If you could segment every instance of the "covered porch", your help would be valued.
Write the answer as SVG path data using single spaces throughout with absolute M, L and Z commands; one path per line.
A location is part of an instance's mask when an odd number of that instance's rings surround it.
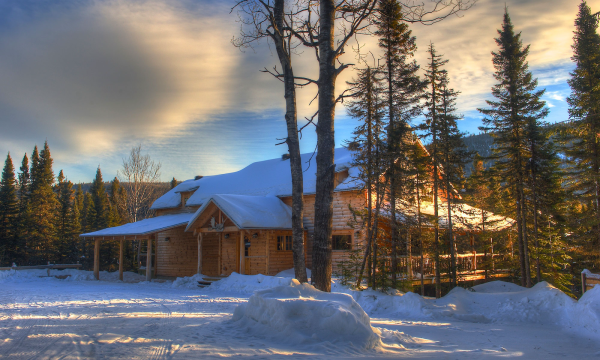
M 205 202 L 202 207 L 197 210 L 186 228 L 186 232 L 192 232 L 197 238 L 198 243 L 197 266 L 197 273 L 209 276 L 227 276 L 234 272 L 242 274 L 253 275 L 257 274 L 274 275 L 293 266 L 291 218 L 291 208 L 275 197 L 231 195 L 214 195 Z M 306 232 L 303 240 L 306 242 Z

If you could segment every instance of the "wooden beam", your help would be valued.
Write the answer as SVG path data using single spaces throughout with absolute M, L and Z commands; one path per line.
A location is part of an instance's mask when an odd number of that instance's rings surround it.
M 235 232 L 239 230 L 236 226 L 227 226 L 221 231 L 211 229 L 207 227 L 205 228 L 199 228 L 200 232 L 209 232 L 207 233 L 213 232 L 211 233 L 220 232 Z
M 120 243 L 119 262 L 119 280 L 122 281 L 123 281 L 123 265 L 124 253 L 123 255 L 124 249 L 124 240 L 122 239 L 120 239 Z
M 146 268 L 146 281 L 150 281 L 152 277 L 151 278 L 152 267 L 151 269 L 152 259 L 152 240 L 150 237 L 147 241 L 147 249 Z
M 94 276 L 96 280 L 99 280 L 99 264 L 100 240 L 99 238 L 95 238 L 94 257 Z

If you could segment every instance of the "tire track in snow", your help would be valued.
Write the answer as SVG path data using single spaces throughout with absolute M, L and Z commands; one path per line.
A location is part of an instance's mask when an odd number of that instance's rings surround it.
M 150 357 L 151 360 L 168 359 L 172 358 L 171 349 L 173 341 L 172 340 L 161 337 L 160 344 L 157 348 L 153 347 L 154 349 Z M 163 334 L 166 335 L 171 327 L 172 321 L 172 313 L 168 307 L 162 303 L 159 303 L 153 300 L 152 300 L 154 304 L 159 305 L 161 310 L 162 315 L 161 319 L 158 324 L 159 336 Z

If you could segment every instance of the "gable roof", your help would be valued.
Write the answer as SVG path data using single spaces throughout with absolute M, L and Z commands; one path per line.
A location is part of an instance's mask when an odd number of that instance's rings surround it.
M 174 208 L 181 205 L 181 192 L 194 191 L 193 195 L 186 202 L 186 206 L 199 206 L 205 203 L 213 194 L 227 194 L 257 196 L 291 196 L 292 192 L 291 172 L 289 160 L 278 158 L 253 163 L 238 171 L 230 173 L 203 177 L 197 180 L 192 179 L 183 182 L 155 201 L 151 208 L 156 209 Z M 363 184 L 356 180 L 360 171 L 352 166 L 352 152 L 345 148 L 336 148 L 335 155 L 336 173 L 349 169 L 349 177 L 336 187 L 336 191 L 352 190 L 362 188 Z M 304 194 L 312 194 L 316 192 L 316 154 L 311 153 L 301 154 L 303 173 Z
M 191 213 L 182 213 L 178 214 L 164 215 L 138 221 L 115 227 L 108 228 L 80 235 L 80 237 L 126 236 L 145 235 L 188 224 L 193 214 Z
M 235 225 L 239 229 L 292 229 L 292 211 L 290 207 L 282 202 L 279 198 L 272 196 L 254 196 L 223 194 L 212 195 L 194 214 L 186 228 L 186 232 L 190 230 L 195 222 L 211 203 L 215 204 Z

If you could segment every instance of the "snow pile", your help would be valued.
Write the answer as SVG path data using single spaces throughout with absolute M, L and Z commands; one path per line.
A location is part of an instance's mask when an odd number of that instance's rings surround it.
M 590 290 L 586 291 L 576 304 L 567 310 L 567 315 L 565 318 L 565 325 L 569 326 L 575 332 L 600 339 L 600 286 L 596 286 Z
M 359 349 L 372 349 L 381 343 L 378 330 L 374 330 L 371 326 L 369 317 L 359 305 L 347 294 L 321 292 L 307 284 L 300 284 L 297 280 L 293 280 L 290 286 L 281 286 L 257 292 L 251 296 L 247 304 L 240 305 L 234 310 L 233 320 L 239 322 L 240 326 L 252 334 L 270 337 L 277 341 L 293 345 L 299 345 L 315 343 L 326 343 L 339 344 L 344 346 L 351 345 Z
M 352 290 L 336 282 L 332 284 L 332 292 L 345 293 L 351 295 L 358 304 L 363 308 L 365 312 L 371 316 L 378 316 L 387 317 L 420 319 L 429 316 L 423 313 L 423 308 L 427 305 L 426 300 L 419 295 L 411 292 L 403 293 L 392 289 L 393 293 L 385 293 L 368 289 L 361 291 Z
M 294 268 L 290 268 L 292 269 L 289 269 L 282 271 L 275 275 L 277 277 L 288 277 L 295 278 L 295 272 Z M 307 268 L 306 267 L 306 271 L 308 279 L 312 278 L 311 277 L 311 270 Z
M 197 289 L 199 284 L 198 281 L 203 281 L 203 278 L 207 276 L 200 274 L 194 274 L 193 276 L 187 277 L 179 277 L 174 280 L 172 284 L 173 289 L 174 288 L 184 288 Z
M 261 274 L 255 275 L 243 275 L 233 272 L 230 276 L 226 278 L 213 283 L 213 284 L 205 289 L 211 291 L 225 291 L 246 294 L 252 294 L 256 291 L 268 289 L 280 286 L 284 286 L 291 285 L 294 280 L 290 277 L 280 277 L 266 276 Z

